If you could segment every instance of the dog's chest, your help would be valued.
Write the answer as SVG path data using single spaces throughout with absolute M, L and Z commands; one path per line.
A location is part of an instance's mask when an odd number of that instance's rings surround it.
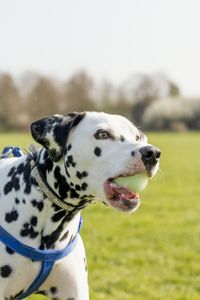
M 33 247 L 50 248 L 52 247 L 61 248 L 75 235 L 78 225 L 76 219 L 69 223 L 65 215 L 65 212 L 53 206 L 51 202 L 47 199 L 38 187 L 31 175 L 31 166 L 26 156 L 16 159 L 13 158 L 1 160 L 0 163 L 1 181 L 0 188 L 0 222 L 1 226 L 21 242 Z M 51 181 L 55 181 L 53 177 Z

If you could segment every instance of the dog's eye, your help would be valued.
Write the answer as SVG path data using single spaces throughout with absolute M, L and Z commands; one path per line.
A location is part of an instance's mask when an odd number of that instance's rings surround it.
M 99 130 L 94 134 L 96 135 L 94 135 L 96 139 L 107 139 L 111 138 L 111 137 L 110 133 L 104 130 Z
M 140 136 L 141 135 L 137 134 L 135 139 L 137 140 L 135 141 L 139 141 L 140 140 Z

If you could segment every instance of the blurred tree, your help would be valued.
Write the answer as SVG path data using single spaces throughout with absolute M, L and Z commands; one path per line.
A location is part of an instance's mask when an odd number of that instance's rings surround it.
M 23 73 L 22 74 L 18 80 L 18 85 L 21 95 L 25 96 L 24 97 L 24 100 L 26 100 L 26 97 L 28 93 L 32 90 L 37 83 L 38 81 L 41 77 L 37 72 L 29 71 L 27 71 Z
M 177 85 L 177 84 L 172 81 L 168 81 L 169 85 L 169 91 L 168 96 L 171 97 L 177 97 L 181 95 L 180 90 L 180 89 Z
M 97 92 L 97 96 L 99 100 L 99 108 L 100 110 L 108 113 L 112 113 L 113 112 L 113 108 L 115 105 L 116 100 L 116 96 L 115 92 L 116 92 L 115 88 L 109 81 L 105 80 L 104 79 L 101 83 Z
M 158 89 L 156 85 L 154 83 L 151 77 L 147 75 L 141 75 L 136 78 L 137 82 L 136 81 L 135 85 L 132 90 L 132 97 L 134 102 L 133 105 L 133 117 L 134 121 L 137 125 L 141 125 L 141 119 L 143 114 L 145 110 L 153 101 L 157 99 L 158 95 Z
M 19 118 L 21 111 L 22 105 L 20 95 L 18 90 L 12 78 L 9 74 L 0 74 L 0 128 L 7 130 L 10 130 L 14 128 L 18 128 L 19 126 Z
M 157 100 L 148 107 L 145 112 L 143 116 L 143 125 L 145 129 L 150 130 L 163 130 L 173 131 L 196 130 L 200 130 L 200 99 L 190 99 L 178 97 L 178 98 L 171 97 L 162 101 Z
M 82 71 L 75 74 L 64 84 L 63 89 L 63 101 L 62 106 L 63 110 L 67 113 L 68 112 L 77 111 L 96 110 L 96 107 L 95 102 L 92 95 L 93 91 L 94 84 L 92 79 L 83 71 Z
M 101 85 L 99 91 L 99 109 L 102 111 L 113 114 L 119 114 L 125 116 L 128 118 L 132 117 L 131 116 L 132 110 L 131 111 L 132 106 L 130 102 L 127 99 L 126 95 L 121 87 L 119 88 L 116 87 L 112 85 L 109 81 L 105 80 L 104 80 Z
M 30 122 L 41 117 L 57 113 L 66 113 L 72 111 L 83 111 L 87 110 L 104 111 L 110 113 L 123 115 L 134 120 L 137 126 L 146 125 L 144 118 L 154 119 L 153 113 L 154 103 L 161 108 L 158 104 L 164 102 L 169 98 L 173 100 L 175 106 L 170 104 L 166 107 L 176 107 L 176 115 L 180 108 L 180 104 L 176 103 L 178 98 L 182 99 L 180 96 L 180 91 L 178 86 L 173 81 L 168 79 L 165 75 L 160 73 L 149 75 L 144 74 L 132 76 L 124 85 L 117 87 L 105 80 L 98 85 L 94 84 L 92 79 L 86 72 L 82 71 L 73 75 L 69 80 L 64 83 L 37 74 L 32 72 L 28 72 L 15 83 L 13 79 L 9 74 L 0 74 L 0 129 L 10 130 L 15 129 L 27 129 Z M 199 116 L 199 101 L 193 103 L 191 107 L 187 106 L 188 113 L 184 114 L 180 117 L 178 126 L 183 125 L 190 129 L 195 129 L 200 127 Z M 167 126 L 158 125 L 163 121 L 157 118 L 157 123 L 156 128 Z M 172 120 L 167 116 L 166 118 L 166 125 Z M 151 124 L 149 120 L 148 126 Z M 190 111 L 190 118 L 188 114 Z
M 128 100 L 126 95 L 123 89 L 121 88 L 120 87 L 117 91 L 117 95 L 116 104 L 115 112 L 116 114 L 120 114 L 130 119 L 132 118 L 132 104 Z
M 136 75 L 130 78 L 126 85 L 126 89 L 128 97 L 133 104 L 132 114 L 133 118 L 137 125 L 142 125 L 142 117 L 147 107 L 152 104 L 155 100 L 160 99 L 164 99 L 171 96 L 176 97 L 180 95 L 180 91 L 178 86 L 172 81 L 167 78 L 164 74 L 160 73 L 150 75 L 142 74 Z
M 60 111 L 61 100 L 61 96 L 53 81 L 51 79 L 44 77 L 39 77 L 35 84 L 29 92 L 26 97 L 26 109 L 27 113 L 29 116 L 30 120 L 35 120 L 39 118 L 57 113 L 61 112 Z

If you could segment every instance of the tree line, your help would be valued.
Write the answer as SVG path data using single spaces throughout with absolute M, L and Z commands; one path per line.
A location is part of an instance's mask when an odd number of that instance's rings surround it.
M 157 73 L 149 75 L 143 74 L 137 74 L 129 77 L 129 79 L 117 86 L 106 80 L 96 83 L 92 77 L 85 71 L 81 71 L 74 74 L 66 80 L 59 80 L 38 74 L 30 73 L 26 73 L 22 78 L 15 80 L 11 74 L 5 73 L 0 73 L 0 131 L 23 130 L 27 130 L 31 122 L 42 117 L 58 113 L 63 114 L 74 111 L 104 111 L 109 113 L 125 115 L 138 126 L 148 130 L 177 130 L 200 129 L 200 103 L 199 99 L 184 99 L 177 84 L 171 80 L 164 74 Z

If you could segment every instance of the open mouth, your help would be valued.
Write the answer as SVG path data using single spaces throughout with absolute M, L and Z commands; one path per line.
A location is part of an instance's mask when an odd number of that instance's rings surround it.
M 139 206 L 140 202 L 140 197 L 138 193 L 130 191 L 127 187 L 123 187 L 113 182 L 114 179 L 107 179 L 104 183 L 104 191 L 106 195 L 106 197 L 110 205 L 115 208 L 122 211 L 128 212 L 132 212 L 136 210 Z

